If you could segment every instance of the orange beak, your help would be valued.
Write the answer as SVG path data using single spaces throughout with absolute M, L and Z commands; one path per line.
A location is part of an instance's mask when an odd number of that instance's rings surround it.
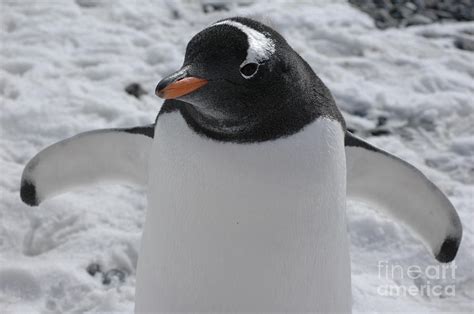
M 155 93 L 158 97 L 166 99 L 172 99 L 180 97 L 188 94 L 202 87 L 208 83 L 208 80 L 200 78 L 194 77 L 184 77 L 184 78 L 174 81 L 170 83 L 165 86 L 161 86 L 161 82 L 156 88 Z

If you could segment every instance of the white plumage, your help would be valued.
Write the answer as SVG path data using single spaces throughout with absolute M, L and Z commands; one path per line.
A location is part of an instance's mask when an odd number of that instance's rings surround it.
M 222 143 L 202 137 L 191 130 L 178 112 L 160 115 L 155 132 L 155 139 L 150 157 L 149 190 L 149 205 L 138 267 L 136 301 L 136 312 L 208 311 L 330 311 L 349 312 L 351 303 L 349 250 L 345 218 L 345 179 L 344 134 L 340 123 L 324 118 L 315 121 L 300 132 L 289 137 L 267 142 L 248 144 Z

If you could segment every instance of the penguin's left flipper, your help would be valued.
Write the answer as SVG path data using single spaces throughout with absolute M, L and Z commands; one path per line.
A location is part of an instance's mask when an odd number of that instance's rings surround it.
M 418 169 L 406 162 L 358 138 L 346 131 L 345 145 L 347 168 L 347 194 L 349 198 L 362 201 L 371 204 L 376 209 L 382 210 L 387 214 L 403 223 L 420 236 L 423 241 L 430 249 L 439 262 L 449 262 L 453 260 L 458 250 L 462 235 L 462 226 L 457 212 L 446 196 Z
M 122 129 L 107 129 L 85 132 L 47 147 L 37 154 L 26 166 L 22 174 L 20 196 L 25 203 L 31 206 L 37 206 L 43 201 L 57 195 L 70 191 L 77 187 L 100 182 L 122 182 L 142 185 L 146 185 L 148 158 L 150 149 L 152 144 L 154 132 L 154 125 Z

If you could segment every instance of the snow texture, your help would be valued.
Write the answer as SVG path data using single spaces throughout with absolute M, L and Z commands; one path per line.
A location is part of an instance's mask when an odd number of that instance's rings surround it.
M 236 15 L 255 17 L 277 29 L 308 62 L 333 92 L 350 128 L 369 141 L 415 165 L 446 193 L 458 211 L 464 228 L 464 235 L 456 261 L 455 295 L 427 296 L 382 296 L 377 289 L 383 285 L 414 286 L 421 287 L 431 280 L 423 276 L 414 280 L 379 277 L 378 262 L 383 261 L 403 266 L 418 265 L 422 268 L 438 264 L 417 238 L 404 227 L 359 203 L 348 203 L 349 230 L 351 241 L 353 308 L 355 313 L 380 312 L 472 312 L 474 308 L 474 186 L 474 54 L 458 49 L 452 43 L 457 36 L 473 36 L 473 22 L 436 24 L 383 31 L 376 29 L 369 17 L 340 1 L 285 1 L 257 2 L 243 1 L 246 5 L 227 4 L 229 11 L 204 13 L 199 1 L 160 1 L 52 0 L 24 1 L 2 0 L 0 4 L 0 142 L 0 311 L 56 313 L 92 311 L 133 312 L 136 267 L 146 205 L 144 190 L 129 186 L 93 186 L 59 196 L 34 209 L 22 203 L 19 194 L 19 184 L 24 165 L 42 148 L 77 133 L 102 128 L 127 127 L 152 123 L 162 102 L 152 94 L 157 81 L 181 66 L 186 44 L 194 34 L 217 20 Z M 127 94 L 123 89 L 131 83 L 140 83 L 148 93 L 139 99 Z M 102 271 L 89 275 L 90 264 L 99 264 Z M 443 286 L 451 283 L 442 279 L 438 283 Z

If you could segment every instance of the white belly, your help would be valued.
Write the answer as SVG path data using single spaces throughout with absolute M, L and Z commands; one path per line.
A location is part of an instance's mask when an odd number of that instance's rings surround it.
M 250 144 L 221 143 L 204 138 L 191 131 L 179 114 L 175 112 L 162 115 L 158 121 L 150 160 L 148 209 L 138 266 L 136 302 L 136 311 L 163 312 L 180 311 L 192 312 L 227 311 L 332 311 L 349 312 L 351 303 L 349 250 L 345 218 L 346 177 L 343 132 L 339 123 L 326 119 L 319 119 L 295 135 L 274 141 Z

